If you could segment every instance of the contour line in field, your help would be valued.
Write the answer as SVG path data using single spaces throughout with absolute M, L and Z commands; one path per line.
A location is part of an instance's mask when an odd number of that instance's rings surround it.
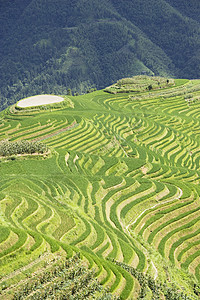
M 64 101 L 64 98 L 60 97 L 61 96 L 49 95 L 38 95 L 31 97 L 21 100 L 17 103 L 17 106 L 20 107 L 24 108 L 26 107 L 37 106 L 50 104 L 57 103 Z

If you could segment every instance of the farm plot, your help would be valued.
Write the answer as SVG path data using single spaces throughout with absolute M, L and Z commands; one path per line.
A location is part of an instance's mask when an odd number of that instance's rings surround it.
M 200 108 L 198 100 L 188 102 L 184 99 L 193 92 L 195 100 L 200 92 L 200 81 L 175 81 L 165 89 L 156 89 L 152 91 L 141 90 L 136 93 L 108 94 L 100 90 L 83 96 L 69 97 L 74 107 L 52 107 L 48 112 L 37 110 L 24 110 L 16 111 L 10 108 L 1 113 L 0 140 L 19 141 L 23 140 L 41 141 L 49 147 L 51 154 L 47 157 L 40 156 L 18 157 L 14 155 L 0 160 L 0 295 L 2 299 L 12 299 L 26 292 L 26 299 L 48 295 L 47 291 L 53 282 L 56 289 L 51 291 L 57 298 L 63 285 L 55 270 L 53 278 L 49 278 L 44 270 L 46 266 L 53 271 L 59 258 L 79 257 L 74 271 L 80 272 L 80 282 L 88 282 L 87 276 L 95 276 L 101 286 L 108 288 L 110 293 L 124 299 L 198 299 L 200 282 L 200 246 L 199 242 L 200 206 L 199 172 L 200 160 L 200 122 L 199 118 Z M 62 274 L 68 278 L 68 271 L 73 272 L 69 262 L 69 270 L 58 264 Z M 44 285 L 36 279 L 38 273 L 45 281 Z M 82 274 L 83 269 L 80 265 L 94 271 Z M 35 274 L 32 283 L 29 277 Z M 94 300 L 99 297 L 95 293 Z M 29 289 L 24 288 L 26 283 Z

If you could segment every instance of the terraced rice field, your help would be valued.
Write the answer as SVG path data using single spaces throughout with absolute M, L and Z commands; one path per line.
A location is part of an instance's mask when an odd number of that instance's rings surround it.
M 200 93 L 200 81 L 175 80 L 175 86 L 167 89 L 135 94 L 131 93 L 113 95 L 100 91 L 81 96 L 70 97 L 74 107 L 53 109 L 46 112 L 26 110 L 17 112 L 10 107 L 0 114 L 0 140 L 16 141 L 21 139 L 44 142 L 50 149 L 52 154 L 45 158 L 34 156 L 30 158 L 22 157 L 0 158 L 0 290 L 2 299 L 12 299 L 14 293 L 32 274 L 44 266 L 47 260 L 54 255 L 71 257 L 78 252 L 89 268 L 94 268 L 96 278 L 115 295 L 123 299 L 149 299 L 198 299 L 198 286 L 200 282 L 200 186 L 200 103 L 197 97 Z M 165 285 L 163 289 L 155 288 L 155 284 Z

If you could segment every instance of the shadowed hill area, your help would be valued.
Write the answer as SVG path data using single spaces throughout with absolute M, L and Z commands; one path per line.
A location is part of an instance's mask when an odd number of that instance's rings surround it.
M 69 87 L 74 92 L 84 93 L 92 87 L 101 88 L 111 84 L 121 78 L 141 74 L 189 78 L 200 78 L 199 59 L 200 40 L 199 36 L 200 30 L 198 17 L 200 6 L 194 2 L 167 0 L 137 1 L 105 0 L 69 0 L 26 0 L 6 1 L 0 0 L 0 25 L 1 29 L 0 36 L 0 84 L 1 88 L 0 95 L 1 109 L 18 100 L 25 97 L 43 93 L 66 94 Z

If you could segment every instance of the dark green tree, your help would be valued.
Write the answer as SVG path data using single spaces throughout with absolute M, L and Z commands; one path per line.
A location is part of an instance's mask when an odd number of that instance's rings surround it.
M 67 95 L 71 96 L 72 94 L 72 92 L 70 88 L 68 88 L 67 93 Z

